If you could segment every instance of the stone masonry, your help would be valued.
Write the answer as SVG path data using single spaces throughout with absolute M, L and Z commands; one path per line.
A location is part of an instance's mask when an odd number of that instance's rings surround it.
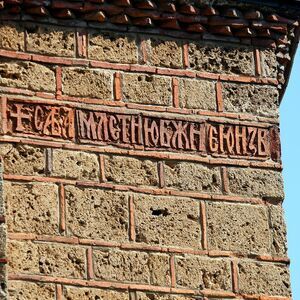
M 296 8 L 292 4 L 289 11 L 252 4 L 238 4 L 234 1 L 218 1 L 211 7 L 208 1 L 89 1 L 82 6 L 81 1 L 51 1 L 51 6 L 44 1 L 0 1 L 0 92 L 0 299 L 25 300 L 209 300 L 221 299 L 291 300 L 285 224 L 282 203 L 284 197 L 280 148 L 278 109 L 286 84 L 299 33 Z

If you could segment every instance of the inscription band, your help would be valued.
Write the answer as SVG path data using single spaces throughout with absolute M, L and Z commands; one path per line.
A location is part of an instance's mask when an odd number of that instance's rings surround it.
M 272 158 L 272 145 L 276 137 L 273 133 L 273 127 L 265 128 L 254 126 L 216 122 L 204 120 L 191 121 L 186 119 L 151 116 L 140 114 L 118 112 L 91 110 L 63 106 L 13 101 L 8 101 L 7 106 L 6 125 L 8 134 L 25 134 L 44 137 L 51 137 L 72 140 L 81 143 L 95 143 L 111 145 L 122 147 L 141 147 L 146 150 L 163 150 L 193 152 L 205 155 L 235 156 L 261 158 Z

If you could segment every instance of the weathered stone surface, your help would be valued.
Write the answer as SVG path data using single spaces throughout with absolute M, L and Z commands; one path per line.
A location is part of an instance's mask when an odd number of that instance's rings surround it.
M 72 186 L 66 186 L 65 190 L 67 206 L 67 229 L 69 234 L 84 238 L 91 238 L 122 242 L 128 240 L 128 204 L 127 195 L 123 193 L 109 191 L 96 189 L 82 189 Z
M 273 205 L 269 207 L 270 213 L 270 223 L 273 236 L 272 245 L 272 251 L 273 255 L 278 256 L 287 256 L 287 240 L 286 236 L 287 236 L 286 226 L 284 218 L 284 211 L 282 207 Z
M 194 43 L 190 43 L 189 49 L 190 67 L 194 69 L 206 72 L 221 73 L 236 74 L 255 75 L 254 62 L 254 57 L 252 49 L 244 48 L 239 48 L 228 46 L 223 46 L 214 44 L 210 44 L 206 43 L 205 45 L 200 43 L 196 44 Z
M 207 234 L 208 238 L 209 249 L 214 250 L 224 250 L 241 252 L 246 253 L 252 253 L 269 254 L 271 241 L 270 242 L 271 234 L 269 229 L 267 208 L 263 206 L 243 205 L 236 204 L 216 203 L 207 203 L 207 214 L 208 230 Z
M 164 286 L 168 286 L 170 283 L 169 258 L 167 255 L 153 254 L 143 252 L 108 250 L 104 249 L 102 250 L 94 250 L 94 256 L 95 276 L 99 279 L 126 282 L 132 282 L 156 285 Z
M 54 284 L 36 283 L 31 282 L 13 281 L 9 281 L 8 292 L 9 290 L 9 299 L 14 300 L 39 300 L 43 299 L 52 300 L 56 299 L 55 286 Z
M 277 200 L 281 200 L 284 198 L 283 183 L 282 177 L 281 173 L 277 171 L 261 169 L 239 168 L 228 168 L 229 186 L 232 193 L 248 196 L 262 197 L 264 199 Z
M 7 23 L 3 24 L 0 24 L 0 48 L 9 50 L 22 51 L 24 50 L 24 33 L 22 28 L 18 25 L 14 23 Z
M 56 87 L 55 82 L 55 75 L 54 70 L 43 65 L 32 62 L 22 61 L 18 61 L 12 62 L 4 60 L 0 60 L 0 77 L 1 85 L 4 86 L 18 88 L 22 88 L 37 91 L 54 92 Z
M 215 82 L 206 80 L 182 79 L 180 79 L 179 84 L 179 94 L 180 106 L 184 108 L 200 109 L 207 110 L 216 110 L 216 97 Z
M 43 234 L 58 234 L 58 189 L 57 185 L 48 183 L 15 183 L 5 182 L 5 197 L 7 208 L 7 216 L 8 232 L 21 232 Z
M 29 242 L 13 241 L 8 244 L 8 253 L 10 253 L 9 272 L 15 274 L 35 274 L 75 278 L 82 278 L 85 274 L 85 249 L 75 246 L 68 246 L 56 244 L 35 243 Z
M 104 71 L 95 69 L 71 68 L 63 68 L 63 79 L 63 93 L 72 96 L 91 97 L 98 98 L 104 100 L 112 100 L 112 74 L 108 71 Z
M 0 224 L 0 258 L 2 258 L 6 257 L 6 240 L 7 236 L 6 232 L 7 228 L 6 230 L 6 225 L 4 224 Z
M 6 271 L 7 269 L 6 264 L 0 264 L 0 298 L 1 300 L 5 300 L 8 298 L 5 298 L 7 294 L 7 290 L 6 277 Z
M 105 156 L 105 173 L 107 181 L 112 181 L 118 183 L 136 185 L 158 185 L 158 177 L 157 166 L 156 162 L 148 160 L 143 160 L 130 157 L 118 156 Z
M 276 78 L 278 73 L 278 63 L 276 55 L 275 50 L 271 49 L 265 49 L 261 51 L 262 66 L 263 76 L 268 77 Z
M 75 32 L 64 28 L 53 26 L 42 26 L 33 24 L 31 25 L 26 25 L 26 32 L 27 42 L 26 46 L 28 51 L 41 54 L 45 54 L 59 56 L 75 56 Z
M 65 286 L 64 289 L 64 299 L 69 300 L 76 300 L 80 299 L 85 300 L 128 300 L 128 293 L 126 292 L 120 292 L 109 290 L 94 289 L 90 288 L 85 288 L 71 287 Z
M 151 65 L 154 65 L 159 67 L 178 68 L 183 67 L 182 56 L 182 43 L 179 41 L 175 41 L 171 39 L 163 38 L 149 38 L 146 42 L 147 53 L 148 59 Z
M 39 147 L 31 147 L 33 146 L 19 144 L 14 146 L 13 144 L 5 144 L 1 146 L 1 151 L 3 156 L 4 166 L 4 170 L 5 174 L 31 175 L 40 175 L 44 174 L 45 166 L 45 162 L 44 149 Z
M 5 206 L 3 194 L 3 163 L 2 158 L 0 153 L 0 215 L 4 215 L 5 211 Z M 0 152 L 1 150 L 1 144 L 0 146 Z
M 200 217 L 199 208 L 199 203 L 195 201 L 186 199 L 145 196 L 134 195 L 135 213 L 136 237 L 136 242 L 143 242 L 149 244 L 167 245 L 200 248 L 201 234 L 199 221 Z
M 137 295 L 136 300 L 195 300 L 195 299 L 194 297 L 190 297 L 181 295 L 168 295 L 151 293 L 147 293 L 137 292 Z M 196 300 L 200 300 L 203 298 L 198 298 L 197 296 Z
M 178 286 L 186 287 L 194 289 L 198 289 L 227 290 L 231 290 L 231 273 L 230 262 L 225 260 L 219 259 L 210 259 L 202 257 L 192 256 L 187 256 L 183 257 L 176 257 L 175 261 L 176 277 L 176 281 Z
M 223 83 L 223 93 L 224 107 L 225 111 L 231 112 L 242 113 L 249 113 L 251 114 L 269 117 L 278 117 L 279 99 L 279 93 L 276 87 L 258 85 L 250 84 L 241 84 Z
M 97 60 L 104 61 L 122 63 L 137 63 L 138 57 L 138 53 L 137 40 L 134 35 L 122 35 L 116 34 L 112 32 L 96 32 L 89 34 L 89 45 L 88 52 L 89 58 Z
M 170 78 L 159 76 L 139 74 L 123 74 L 123 91 L 124 101 L 128 102 L 148 104 L 163 105 L 172 105 L 172 93 L 171 82 Z
M 201 192 L 221 192 L 221 185 L 220 172 L 219 168 L 214 167 L 210 167 L 203 165 L 194 163 L 180 162 L 166 162 L 165 169 L 165 178 L 166 186 L 183 190 L 191 190 Z
M 288 269 L 285 265 L 266 263 L 261 263 L 246 261 L 241 261 L 238 266 L 239 270 L 240 292 L 247 294 L 264 294 L 276 296 L 290 296 L 290 288 L 289 273 Z
M 99 166 L 98 159 L 97 155 L 89 153 L 76 151 L 60 150 L 53 150 L 53 170 L 52 175 L 54 176 L 68 178 L 72 179 L 91 180 L 99 180 Z

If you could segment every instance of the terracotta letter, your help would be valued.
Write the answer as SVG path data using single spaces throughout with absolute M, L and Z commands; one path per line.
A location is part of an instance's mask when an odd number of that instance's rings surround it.
M 66 138 L 73 138 L 75 135 L 75 130 L 74 126 L 75 126 L 74 114 L 74 110 L 73 109 L 69 109 L 65 108 L 64 109 L 67 113 L 65 117 L 64 117 L 62 129 L 62 136 Z
M 258 155 L 261 156 L 268 156 L 270 151 L 269 150 L 269 133 L 267 129 L 258 129 Z
M 142 117 L 140 116 L 132 116 L 131 119 L 130 123 L 130 127 L 131 143 L 136 144 L 143 144 L 143 140 L 142 125 Z
M 171 146 L 170 142 L 172 137 L 169 131 L 169 127 L 170 121 L 166 120 L 160 120 L 160 146 L 165 147 L 169 147 Z
M 109 138 L 108 133 L 108 121 L 107 114 L 105 113 L 96 112 L 95 115 L 98 119 L 97 120 L 97 136 L 98 140 L 103 141 L 108 141 Z
M 24 105 L 22 104 L 14 104 L 14 105 L 16 108 L 16 112 L 14 113 L 10 111 L 10 118 L 15 118 L 16 120 L 16 129 L 14 130 L 18 131 L 23 132 L 25 129 L 23 125 L 23 120 L 28 120 L 30 121 L 32 117 L 30 114 L 27 114 L 22 111 L 24 107 Z
M 155 121 L 148 118 L 145 118 L 144 121 L 144 127 L 145 145 L 147 146 L 151 146 L 149 137 L 150 139 L 151 137 L 151 141 L 154 146 L 157 146 L 159 138 L 159 130 L 157 125 Z M 151 126 L 149 128 L 149 121 L 151 122 Z
M 220 124 L 219 127 L 219 144 L 220 142 L 219 147 L 220 153 L 223 154 L 224 152 L 224 125 Z
M 43 129 L 43 121 L 42 121 L 44 114 L 44 112 L 41 106 L 39 106 L 39 105 L 35 107 L 34 114 L 34 126 L 37 131 L 42 131 Z
M 232 125 L 227 127 L 227 131 L 228 132 L 224 133 L 224 137 L 226 148 L 227 149 L 229 154 L 234 154 L 234 143 L 235 145 L 234 133 L 233 126 Z
M 189 129 L 190 137 L 190 146 L 191 150 L 195 150 L 203 152 L 206 148 L 205 131 L 205 123 L 199 123 L 201 124 L 195 123 L 190 123 Z M 199 130 L 195 129 L 196 126 L 200 127 L 199 128 Z M 195 136 L 197 136 L 196 142 L 195 140 Z
M 243 155 L 247 154 L 247 143 L 246 128 L 245 126 L 239 127 L 241 126 L 235 126 L 235 145 L 236 153 L 239 155 Z M 241 131 L 240 129 L 241 127 Z M 241 141 L 241 145 L 240 143 Z
M 123 143 L 128 144 L 130 142 L 129 137 L 129 125 L 130 117 L 126 115 L 117 115 L 118 121 L 119 119 L 121 134 L 121 138 Z
M 79 126 L 80 137 L 84 139 L 86 139 L 86 138 L 95 140 L 97 139 L 96 128 L 94 117 L 94 113 L 93 112 L 89 112 L 88 115 L 89 116 L 87 120 L 86 115 L 83 111 L 79 110 L 77 112 L 77 115 Z
M 249 141 L 248 147 L 249 149 L 253 155 L 256 155 L 257 151 L 257 146 L 255 145 L 257 133 L 257 128 L 253 127 L 248 127 Z
M 216 128 L 212 125 L 210 125 L 209 128 L 208 132 L 208 136 L 209 150 L 213 153 L 219 152 L 218 151 L 219 147 L 218 138 L 218 132 Z
M 172 121 L 172 123 L 175 129 L 175 131 L 172 138 L 172 147 L 176 149 L 176 148 L 183 149 L 183 148 L 188 149 L 190 148 L 190 146 L 188 138 L 186 131 L 189 123 L 185 122 L 184 126 L 183 123 L 183 121 Z
M 111 137 L 113 141 L 118 141 L 120 137 L 120 130 L 118 122 L 116 117 L 112 115 L 111 115 L 109 119 L 109 132 Z
M 59 119 L 59 109 L 56 107 L 52 107 L 50 112 L 47 117 L 45 122 L 44 125 L 43 133 L 46 135 L 59 136 L 61 136 L 62 132 L 60 124 L 57 119 L 58 117 Z

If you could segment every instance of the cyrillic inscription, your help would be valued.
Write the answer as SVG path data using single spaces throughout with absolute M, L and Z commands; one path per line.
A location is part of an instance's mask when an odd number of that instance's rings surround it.
M 179 150 L 193 150 L 205 152 L 205 123 L 201 123 L 173 120 L 146 117 L 141 115 L 132 115 L 105 113 L 105 112 L 82 111 L 78 110 L 77 114 L 79 137 L 81 139 L 91 139 L 97 141 L 112 143 L 142 145 L 151 148 L 169 148 Z
M 57 137 L 67 139 L 71 139 L 75 137 L 75 127 L 74 109 L 60 106 L 56 106 L 18 103 L 8 103 L 8 109 L 7 113 L 8 122 L 7 126 L 9 131 L 20 133 L 25 133 L 37 135 Z
M 196 152 L 206 155 L 257 157 L 270 158 L 270 149 L 272 128 L 263 128 L 252 126 L 213 122 L 202 120 L 195 121 L 178 119 L 172 119 L 165 117 L 152 117 L 141 114 L 134 114 L 88 110 L 61 106 L 16 102 L 9 102 L 7 106 L 7 132 L 51 137 L 65 139 L 72 139 L 80 143 L 94 143 L 114 145 L 122 147 L 141 147 L 146 150 L 162 150 Z

